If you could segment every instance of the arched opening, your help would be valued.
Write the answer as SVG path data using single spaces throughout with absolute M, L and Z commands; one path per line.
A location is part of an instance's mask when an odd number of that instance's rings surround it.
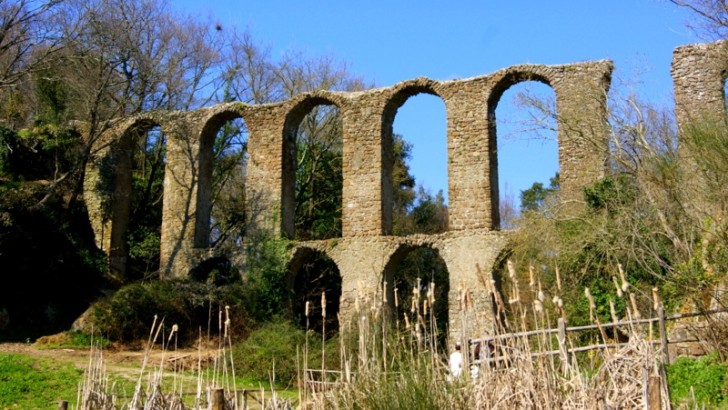
M 340 237 L 342 232 L 342 189 L 343 185 L 342 162 L 343 129 L 338 107 L 329 101 L 321 99 L 312 99 L 304 102 L 290 112 L 285 124 L 283 171 L 283 195 L 282 230 L 285 236 L 299 240 L 316 240 Z
M 497 164 L 497 172 L 492 166 L 491 185 L 494 200 L 498 201 L 498 215 L 497 226 L 503 229 L 511 229 L 522 211 L 543 209 L 550 197 L 558 192 L 559 185 L 558 178 L 559 163 L 556 118 L 556 100 L 554 91 L 544 79 L 536 77 L 525 81 L 517 79 L 505 84 L 502 91 L 497 90 L 491 98 L 490 110 L 491 122 L 495 121 L 495 126 L 491 128 L 490 142 L 496 148 L 497 158 L 490 158 Z
M 447 202 L 448 184 L 447 161 L 447 119 L 446 108 L 442 99 L 431 91 L 426 89 L 407 89 L 402 91 L 391 100 L 386 109 L 385 118 L 385 144 L 391 145 L 391 152 L 387 166 L 391 187 L 392 202 L 391 219 L 391 233 L 400 236 L 416 233 L 426 233 L 431 234 L 447 231 L 448 221 Z
M 291 308 L 294 319 L 302 328 L 313 330 L 329 338 L 335 335 L 339 329 L 338 317 L 341 294 L 341 278 L 337 264 L 322 252 L 307 248 L 303 248 L 298 250 L 289 266 L 289 273 L 292 286 Z
M 200 146 L 200 169 L 197 196 L 197 222 L 195 234 L 195 247 L 217 249 L 219 254 L 229 257 L 241 246 L 246 229 L 247 216 L 245 191 L 248 153 L 247 149 L 248 135 L 246 124 L 237 112 L 225 112 L 209 120 L 202 132 Z
M 444 348 L 447 338 L 449 314 L 449 275 L 446 264 L 436 249 L 430 246 L 402 246 L 393 255 L 384 270 L 383 283 L 395 328 L 405 337 L 414 337 L 420 343 L 436 343 L 440 348 Z
M 159 125 L 148 122 L 141 122 L 128 131 L 123 144 L 128 144 L 129 149 L 121 161 L 128 161 L 129 166 L 128 181 L 122 166 L 116 181 L 121 185 L 118 189 L 124 190 L 126 185 L 129 189 L 128 224 L 125 232 L 128 255 L 126 270 L 127 279 L 132 280 L 145 279 L 158 274 L 160 263 L 160 255 L 162 212 L 164 189 L 164 176 L 166 164 L 166 137 Z M 115 195 L 115 200 L 121 200 L 124 195 Z

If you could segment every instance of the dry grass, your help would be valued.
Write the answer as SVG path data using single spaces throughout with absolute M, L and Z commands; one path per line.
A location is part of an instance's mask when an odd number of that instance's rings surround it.
M 364 296 L 357 303 L 354 344 L 342 343 L 342 373 L 338 382 L 324 392 L 310 392 L 309 401 L 311 409 L 430 409 L 434 408 L 495 409 L 617 409 L 670 408 L 662 363 L 662 351 L 652 342 L 650 330 L 635 327 L 628 329 L 630 340 L 626 345 L 592 350 L 584 353 L 566 353 L 576 342 L 569 336 L 562 338 L 546 333 L 520 337 L 505 337 L 497 339 L 492 360 L 481 360 L 470 376 L 466 370 L 462 377 L 454 379 L 449 374 L 446 355 L 438 350 L 433 317 L 427 308 L 434 304 L 429 295 L 415 295 L 418 307 L 411 309 L 409 315 L 394 321 L 404 325 L 394 331 L 388 320 L 385 304 L 374 295 Z M 522 301 L 516 285 L 507 306 L 492 285 L 492 281 L 487 278 L 482 282 L 496 301 L 498 311 L 510 311 L 510 328 L 522 331 L 535 330 L 531 326 L 543 329 L 551 322 L 549 315 L 564 316 L 562 303 L 558 293 L 547 299 L 543 293 L 538 278 L 532 278 L 530 285 L 537 296 L 527 304 Z M 629 292 L 629 283 L 618 284 L 624 298 L 635 298 Z M 600 328 L 598 345 L 610 343 L 605 330 Z M 628 310 L 629 317 L 640 316 L 633 303 Z M 651 396 L 649 387 L 656 388 L 660 394 Z M 585 295 L 593 306 L 594 302 L 587 289 Z M 599 324 L 595 314 L 592 319 Z
M 620 330 L 629 334 L 629 343 L 613 346 L 596 315 L 591 317 L 599 327 L 596 344 L 603 346 L 587 352 L 574 353 L 576 339 L 568 334 L 555 335 L 542 330 L 522 336 L 492 335 L 490 340 L 495 341 L 492 357 L 486 357 L 460 377 L 450 376 L 446 355 L 440 347 L 435 318 L 431 308 L 434 304 L 434 291 L 432 283 L 425 294 L 419 294 L 417 285 L 408 314 L 400 318 L 393 317 L 386 300 L 379 295 L 362 295 L 356 300 L 354 318 L 342 326 L 340 334 L 340 372 L 327 372 L 323 362 L 318 383 L 311 381 L 307 369 L 309 350 L 326 346 L 323 339 L 307 339 L 300 351 L 299 402 L 306 409 L 562 409 L 670 409 L 661 352 L 649 327 L 635 326 Z M 165 368 L 165 360 L 155 364 L 147 363 L 151 350 L 160 339 L 162 350 L 174 352 L 174 329 L 166 335 L 160 322 L 150 332 L 145 358 L 131 399 L 121 404 L 104 370 L 102 352 L 94 349 L 80 394 L 81 409 L 209 409 L 213 390 L 223 389 L 226 409 L 243 409 L 242 403 L 237 399 L 231 342 L 225 331 L 218 341 L 218 354 L 211 365 L 204 367 L 200 358 L 195 369 Z M 523 331 L 548 328 L 556 320 L 567 321 L 559 294 L 545 296 L 537 277 L 529 282 L 534 297 L 524 302 L 515 287 L 506 304 L 493 286 L 492 278 L 484 278 L 483 284 L 496 302 L 497 315 L 509 311 L 509 329 Z M 641 317 L 629 285 L 622 274 L 621 282 L 614 280 L 621 296 L 628 300 L 627 317 Z M 280 400 L 274 392 L 257 408 L 286 409 L 294 407 L 289 400 Z M 192 400 L 182 401 L 185 384 L 193 378 L 196 392 Z M 219 312 L 220 327 L 226 329 L 230 320 L 226 312 Z M 467 295 L 464 291 L 461 306 L 468 309 Z M 593 309 L 594 302 L 587 288 L 585 295 Z M 653 293 L 655 307 L 660 299 Z M 681 408 L 698 408 L 687 403 Z
M 232 341 L 228 332 L 231 322 L 228 309 L 219 312 L 218 319 L 222 335 L 213 342 L 217 344 L 217 353 L 211 359 L 202 354 L 203 344 L 210 344 L 210 338 L 199 337 L 197 360 L 192 362 L 188 360 L 178 360 L 176 340 L 177 326 L 173 325 L 167 331 L 162 320 L 158 322 L 156 316 L 147 341 L 141 366 L 130 396 L 126 387 L 106 371 L 102 349 L 92 347 L 87 368 L 78 393 L 78 409 L 89 410 L 116 410 L 127 409 L 164 410 L 205 409 L 212 408 L 214 402 L 221 405 L 223 409 L 241 409 L 246 402 L 238 389 L 232 352 Z M 292 409 L 291 400 L 279 398 L 275 391 L 262 389 L 251 395 L 259 402 L 248 408 L 273 409 Z M 158 348 L 161 352 L 156 360 L 150 359 Z

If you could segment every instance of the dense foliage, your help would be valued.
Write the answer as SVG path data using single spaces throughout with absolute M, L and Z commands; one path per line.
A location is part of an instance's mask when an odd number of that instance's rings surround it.
M 325 357 L 325 364 L 327 369 L 337 369 L 339 364 L 339 351 L 338 338 L 331 338 L 322 345 L 321 335 L 313 332 L 309 332 L 290 322 L 276 318 L 252 332 L 246 340 L 236 346 L 233 352 L 233 358 L 237 372 L 251 377 L 260 382 L 271 382 L 281 387 L 288 387 L 295 386 L 298 380 L 299 372 L 302 368 L 315 369 L 322 367 L 322 357 Z
M 91 320 L 96 330 L 103 336 L 113 341 L 133 342 L 142 347 L 148 336 L 154 322 L 163 320 L 168 333 L 173 325 L 177 325 L 180 344 L 187 344 L 202 336 L 219 333 L 224 330 L 219 322 L 219 313 L 229 307 L 231 313 L 236 319 L 233 325 L 237 328 L 229 330 L 238 335 L 245 335 L 250 324 L 245 311 L 244 293 L 240 284 L 229 284 L 225 286 L 216 286 L 212 284 L 187 281 L 153 281 L 148 283 L 137 283 L 125 286 L 109 297 L 95 304 Z
M 726 375 L 728 371 L 728 366 L 719 360 L 718 355 L 710 355 L 696 359 L 684 357 L 679 358 L 667 367 L 667 373 L 670 386 L 670 398 L 673 403 L 693 402 L 701 406 L 716 406 L 724 403 L 728 389 Z

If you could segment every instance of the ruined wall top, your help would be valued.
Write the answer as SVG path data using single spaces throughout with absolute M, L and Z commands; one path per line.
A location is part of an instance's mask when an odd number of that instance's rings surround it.
M 671 75 L 673 80 L 675 99 L 675 109 L 679 125 L 684 127 L 691 123 L 705 121 L 726 123 L 725 84 L 728 75 L 728 40 L 703 44 L 695 44 L 678 47 L 674 50 L 671 68 Z

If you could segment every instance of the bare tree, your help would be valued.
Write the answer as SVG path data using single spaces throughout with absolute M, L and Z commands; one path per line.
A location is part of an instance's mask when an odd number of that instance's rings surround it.
M 109 116 L 114 117 L 133 114 L 145 110 L 165 109 L 169 110 L 194 108 L 208 103 L 215 90 L 209 88 L 217 74 L 222 44 L 220 34 L 208 26 L 189 17 L 176 15 L 167 9 L 163 2 L 155 0 L 137 0 L 122 2 L 107 0 L 69 0 L 58 18 L 57 23 L 65 40 L 63 44 L 74 70 L 67 75 L 78 75 L 74 84 L 85 78 L 84 100 L 91 101 L 101 99 L 112 109 Z M 89 112 L 81 113 L 93 117 L 96 105 L 91 103 Z
M 678 6 L 686 8 L 692 11 L 697 18 L 696 22 L 687 22 L 686 25 L 697 34 L 711 40 L 722 39 L 728 38 L 728 3 L 724 0 L 670 0 L 670 2 Z
M 83 175 L 88 158 L 99 137 L 126 116 L 143 111 L 161 109 L 169 110 L 194 108 L 209 102 L 215 91 L 211 86 L 218 71 L 220 36 L 216 30 L 189 17 L 173 14 L 161 0 L 134 0 L 122 2 L 107 0 L 67 0 L 57 6 L 51 23 L 59 40 L 55 57 L 44 66 L 44 75 L 52 77 L 66 87 L 67 120 L 78 120 L 86 124 L 85 155 L 78 156 L 78 161 L 52 183 L 44 200 L 50 198 L 58 184 L 72 177 L 76 180 L 75 199 L 82 190 Z
M 17 1 L 6 1 L 0 2 L 0 90 L 15 83 L 35 64 L 42 60 L 38 55 L 32 56 L 39 49 L 47 52 L 52 49 L 47 42 L 53 37 L 48 25 L 44 23 L 47 16 L 62 0 L 21 0 Z
M 0 1 L 0 123 L 7 128 L 16 129 L 27 125 L 32 112 L 32 86 L 29 81 L 31 76 L 44 67 L 45 63 L 57 50 L 57 34 L 48 23 L 48 18 L 59 6 L 61 0 L 22 0 L 18 1 Z
M 282 100 L 286 97 L 282 94 L 280 82 L 276 75 L 276 64 L 271 58 L 269 49 L 255 42 L 249 31 L 241 32 L 233 31 L 227 35 L 228 44 L 225 49 L 224 66 L 224 71 L 219 80 L 221 83 L 220 88 L 224 90 L 221 99 L 229 101 L 238 101 L 251 104 L 263 104 Z
M 362 79 L 353 75 L 347 66 L 329 57 L 310 57 L 290 51 L 279 60 L 273 59 L 268 48 L 254 42 L 249 32 L 233 33 L 228 36 L 229 45 L 226 49 L 226 69 L 219 80 L 222 100 L 259 104 L 281 101 L 301 93 L 320 89 L 333 90 L 350 90 L 361 89 L 365 86 Z M 331 218 L 340 220 L 341 162 L 342 131 L 337 107 L 326 105 L 320 105 L 313 108 L 299 123 L 296 136 L 296 223 L 298 235 L 309 238 L 318 236 L 312 233 L 313 220 Z M 244 190 L 245 153 L 237 149 L 246 147 L 247 130 L 242 122 L 231 122 L 218 133 L 217 153 L 225 153 L 225 159 L 216 161 L 216 179 L 212 213 L 213 231 L 222 232 L 234 239 L 244 228 L 240 223 L 244 220 L 238 198 L 242 198 Z M 336 235 L 336 229 L 324 223 L 326 227 L 324 236 Z M 221 169 L 226 166 L 232 174 Z

